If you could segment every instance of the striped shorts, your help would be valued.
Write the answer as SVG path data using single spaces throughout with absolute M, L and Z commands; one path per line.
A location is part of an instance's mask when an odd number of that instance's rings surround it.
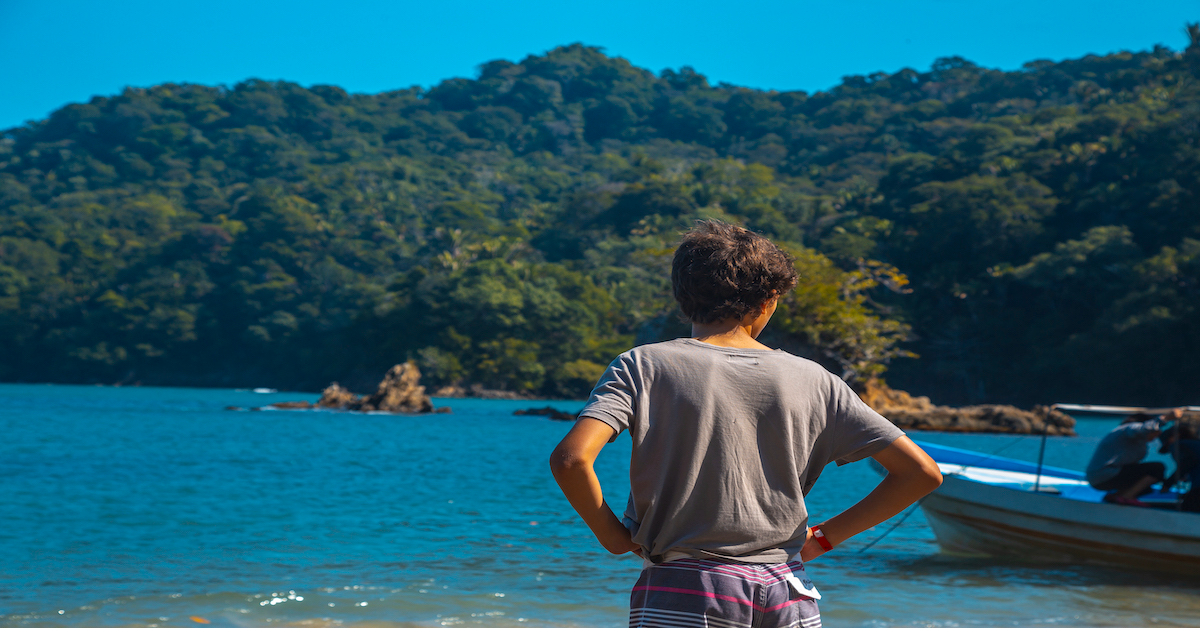
M 631 594 L 630 628 L 820 628 L 821 621 L 816 600 L 796 593 L 786 580 L 790 574 L 801 580 L 807 580 L 802 563 L 753 564 L 686 558 L 647 567 L 642 572 Z

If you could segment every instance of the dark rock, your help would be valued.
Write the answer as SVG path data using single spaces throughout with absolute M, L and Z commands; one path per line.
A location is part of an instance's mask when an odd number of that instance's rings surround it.
M 513 391 L 490 389 L 486 389 L 480 384 L 473 384 L 467 392 L 466 396 L 477 398 L 486 399 L 520 400 L 533 399 L 531 395 Z
M 892 409 L 882 413 L 897 426 L 907 429 L 933 431 L 1003 433 L 1026 434 L 1075 435 L 1073 418 L 1044 406 L 1037 406 L 1031 411 L 1005 405 L 982 405 L 957 408 L 939 406 L 923 411 Z
M 955 408 L 935 405 L 926 397 L 912 397 L 907 392 L 891 389 L 879 380 L 868 381 L 859 394 L 864 402 L 898 426 L 905 429 L 932 431 L 1006 433 L 1064 435 L 1074 436 L 1075 421 L 1072 417 L 1046 406 L 1036 406 L 1031 410 L 1023 410 L 1009 405 L 984 405 Z
M 513 400 L 526 400 L 537 399 L 537 397 L 524 393 L 513 391 L 486 388 L 481 384 L 474 384 L 467 388 L 457 385 L 444 386 L 435 390 L 431 396 L 445 398 L 471 398 Z
M 275 409 L 287 410 L 308 409 L 315 407 L 310 402 L 304 401 L 286 401 L 269 404 L 267 407 Z
M 577 414 L 561 411 L 549 406 L 541 408 L 535 408 L 523 410 L 517 410 L 512 414 L 520 416 L 530 415 L 535 416 L 546 416 L 552 420 L 565 421 L 573 421 L 577 419 Z
M 460 398 L 468 396 L 468 392 L 460 386 L 454 385 L 440 387 L 433 393 L 432 397 L 451 398 Z

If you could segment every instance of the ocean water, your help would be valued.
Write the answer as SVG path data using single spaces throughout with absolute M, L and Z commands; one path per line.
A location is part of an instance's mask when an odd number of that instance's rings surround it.
M 512 411 L 545 403 L 446 399 L 452 414 L 416 416 L 361 415 L 321 411 L 226 412 L 224 406 L 257 406 L 314 395 L 225 390 L 0 385 L 0 627 L 356 626 L 366 628 L 464 625 L 614 627 L 625 624 L 628 591 L 641 565 L 636 558 L 610 556 L 599 547 L 559 493 L 547 469 L 548 454 L 570 425 Z M 1085 565 L 1057 565 L 942 556 L 918 509 L 897 526 L 882 524 L 808 566 L 823 594 L 822 613 L 828 627 L 1089 626 L 1200 626 L 1200 580 Z M 866 494 L 879 479 L 865 463 L 827 468 L 808 500 L 815 519 L 827 518 Z M 1040 440 L 1036 437 L 914 433 L 915 438 L 1035 461 Z M 1049 438 L 1045 463 L 1079 469 L 1113 420 L 1081 421 L 1079 438 Z M 610 504 L 625 504 L 629 440 L 625 436 L 606 448 L 597 464 Z M 579 402 L 552 402 L 561 409 L 576 410 Z

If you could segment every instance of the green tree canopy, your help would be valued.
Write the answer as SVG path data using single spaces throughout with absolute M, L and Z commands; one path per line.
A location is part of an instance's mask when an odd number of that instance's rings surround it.
M 65 106 L 47 117 L 0 134 L 0 379 L 29 381 L 87 381 L 319 387 L 332 379 L 362 383 L 403 358 L 421 359 L 432 384 L 475 383 L 547 395 L 581 395 L 604 364 L 626 346 L 681 334 L 665 280 L 677 234 L 699 217 L 720 217 L 765 233 L 795 252 L 804 282 L 785 302 L 774 328 L 780 344 L 814 357 L 851 379 L 886 374 L 892 384 L 945 401 L 1045 402 L 1064 399 L 1161 404 L 1193 401 L 1186 358 L 1196 348 L 1196 242 L 1200 240 L 1200 48 L 1164 49 L 1030 63 L 1014 72 L 987 69 L 957 57 L 937 60 L 930 69 L 847 77 L 835 88 L 817 93 L 765 91 L 719 84 L 688 67 L 653 73 L 578 43 L 514 62 L 485 62 L 476 77 L 370 95 L 254 79 L 229 87 L 168 83 Z

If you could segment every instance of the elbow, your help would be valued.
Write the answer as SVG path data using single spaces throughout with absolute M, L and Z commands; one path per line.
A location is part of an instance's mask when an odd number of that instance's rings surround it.
M 552 475 L 557 478 L 569 473 L 583 468 L 587 466 L 586 460 L 574 452 L 561 448 L 556 448 L 550 457 L 549 464 Z
M 935 471 L 929 478 L 929 487 L 928 492 L 935 490 L 941 485 L 943 481 L 943 477 L 940 471 Z
M 914 460 L 914 464 L 905 471 L 905 480 L 923 496 L 935 490 L 941 485 L 943 478 L 941 471 L 936 462 L 925 454 Z
M 915 470 L 916 480 L 925 490 L 926 494 L 935 490 L 942 484 L 943 478 L 939 465 L 935 460 L 923 451 L 921 451 L 917 459 L 917 469 Z
M 919 499 L 941 486 L 943 476 L 937 462 L 906 436 L 876 455 L 876 460 L 888 470 L 888 478 L 895 477 L 893 486 L 903 487 L 904 493 L 914 500 Z
M 549 461 L 549 466 L 553 476 L 558 477 L 566 467 L 566 461 L 564 456 L 556 449 L 551 455 Z
M 930 459 L 930 464 L 922 465 L 922 481 L 925 492 L 927 494 L 937 489 L 942 484 L 943 476 L 936 464 Z

